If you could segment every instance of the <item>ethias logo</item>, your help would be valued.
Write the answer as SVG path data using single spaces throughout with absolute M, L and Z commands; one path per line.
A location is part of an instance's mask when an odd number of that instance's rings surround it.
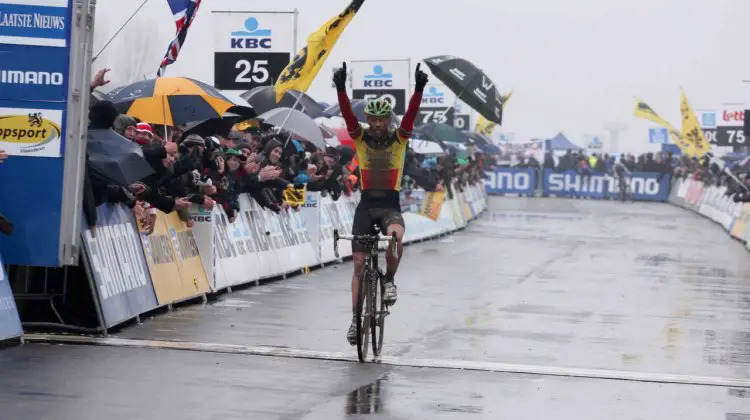
M 269 29 L 260 29 L 260 25 L 257 19 L 253 17 L 249 17 L 244 24 L 246 30 L 234 31 L 231 34 L 231 49 L 270 49 L 272 46 L 272 41 L 271 36 L 273 32 Z
M 391 88 L 393 85 L 393 77 L 392 73 L 385 73 L 383 67 L 380 65 L 374 65 L 372 74 L 364 76 L 364 88 Z
M 53 141 L 61 136 L 61 129 L 59 125 L 52 121 L 45 119 L 41 111 L 24 115 L 0 116 L 0 141 L 9 143 L 22 145 L 21 152 L 34 152 L 42 149 L 44 145 Z
M 424 93 L 422 100 L 422 105 L 441 105 L 445 104 L 445 94 L 439 90 L 436 86 L 431 86 L 428 91 Z

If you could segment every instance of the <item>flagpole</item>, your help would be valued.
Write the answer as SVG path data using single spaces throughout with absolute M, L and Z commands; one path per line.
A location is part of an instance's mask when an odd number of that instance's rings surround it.
M 299 92 L 293 106 L 292 107 L 284 120 L 281 125 L 277 127 L 278 129 L 279 134 L 290 118 L 296 107 L 300 102 L 303 95 L 303 93 L 298 91 Z M 284 144 L 285 148 L 291 138 L 291 134 Z
M 119 34 L 123 30 L 145 5 L 149 0 L 144 0 L 143 2 L 129 18 L 116 32 L 104 46 L 100 50 L 92 59 L 92 64 L 101 54 L 111 43 Z

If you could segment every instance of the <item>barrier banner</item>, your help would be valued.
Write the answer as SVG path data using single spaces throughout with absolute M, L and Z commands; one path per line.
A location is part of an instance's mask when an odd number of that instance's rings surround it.
M 305 204 L 301 206 L 300 215 L 303 220 L 308 232 L 310 243 L 313 249 L 318 263 L 322 262 L 321 257 L 320 225 L 321 221 L 321 209 L 320 205 L 321 197 L 321 192 L 307 192 L 305 202 Z
M 681 207 L 685 206 L 684 196 L 686 191 L 686 184 L 682 178 L 675 178 L 672 183 L 668 200 L 670 203 Z
M 737 239 L 744 241 L 746 240 L 746 232 L 750 224 L 750 204 L 741 204 L 739 215 L 736 219 L 731 232 L 731 236 Z
M 694 180 L 688 180 L 687 184 L 687 188 L 685 192 L 685 203 L 687 208 L 696 212 L 698 211 L 703 200 L 705 189 L 704 185 L 702 182 Z
M 23 332 L 14 298 L 4 266 L 1 256 L 0 257 L 0 341 L 21 336 Z
M 214 239 L 216 228 L 213 222 L 218 217 L 219 211 L 216 205 L 213 210 L 206 210 L 194 204 L 191 207 L 191 217 L 194 223 L 192 230 L 196 242 L 203 267 L 211 290 L 215 292 L 226 288 L 229 284 L 221 266 L 216 263 L 216 256 L 217 248 L 214 243 Z
M 533 195 L 537 184 L 537 175 L 538 171 L 530 168 L 500 168 L 492 172 L 486 172 L 488 177 L 485 181 L 486 190 L 488 194 L 510 194 Z
M 270 211 L 262 209 L 248 194 L 241 194 L 239 199 L 240 207 L 244 225 L 249 229 L 247 238 L 251 239 L 256 260 L 248 262 L 249 267 L 245 267 L 245 270 L 254 270 L 257 278 L 266 278 L 271 277 L 280 273 L 281 268 L 271 240 L 269 228 L 264 213 Z
M 543 190 L 545 194 L 561 197 L 580 197 L 598 199 L 610 198 L 615 200 L 619 195 L 619 189 L 617 181 L 613 176 L 592 174 L 587 176 L 579 175 L 576 171 L 555 172 L 551 169 L 544 169 Z M 639 173 L 633 172 L 630 177 L 630 189 L 635 200 L 644 201 L 666 201 L 669 194 L 671 175 L 655 173 Z
M 444 201 L 445 201 L 445 192 L 430 192 L 426 194 L 425 199 L 422 204 L 421 208 L 418 214 L 427 218 L 433 221 L 437 221 L 439 219 Z
M 205 294 L 210 292 L 210 288 L 205 270 L 200 259 L 199 250 L 192 229 L 187 227 L 186 223 L 182 221 L 176 212 L 172 212 L 164 218 L 170 237 L 180 276 L 183 292 L 183 299 Z
M 141 314 L 157 308 L 158 304 L 148 266 L 143 252 L 135 219 L 131 210 L 119 205 L 103 204 L 97 208 L 97 221 L 94 231 L 89 227 L 84 216 L 83 221 L 82 241 L 96 292 L 100 302 L 105 327 L 109 328 Z

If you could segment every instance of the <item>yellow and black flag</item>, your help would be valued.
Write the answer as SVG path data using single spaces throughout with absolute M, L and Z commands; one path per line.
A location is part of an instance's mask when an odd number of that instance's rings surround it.
M 477 121 L 475 131 L 478 133 L 483 134 L 490 137 L 492 133 L 497 124 L 488 120 L 480 114 Z
M 702 157 L 712 149 L 705 137 L 703 131 L 693 110 L 689 103 L 684 91 L 681 88 L 681 107 L 680 105 L 682 120 L 682 136 L 686 141 L 691 149 L 689 155 L 700 157 Z
M 348 7 L 340 14 L 332 18 L 316 31 L 308 36 L 307 45 L 301 50 L 281 73 L 274 87 L 277 104 L 286 92 L 293 89 L 302 92 L 306 92 L 341 35 L 361 7 L 365 0 L 352 0 Z
M 637 98 L 636 99 L 636 106 L 634 114 L 637 117 L 649 120 L 667 129 L 675 144 L 686 154 L 693 157 L 693 151 L 688 142 L 684 140 L 682 133 L 676 129 L 667 121 L 660 116 L 648 105 L 643 101 Z

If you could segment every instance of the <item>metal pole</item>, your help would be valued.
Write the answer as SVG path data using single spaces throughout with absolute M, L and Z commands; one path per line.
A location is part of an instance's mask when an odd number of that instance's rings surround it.
M 294 110 L 299 103 L 304 93 L 300 92 L 296 99 L 294 105 L 293 105 L 285 119 L 280 126 L 277 127 L 279 132 L 280 133 L 283 128 L 286 124 L 294 111 Z M 289 136 L 289 137 L 285 143 L 284 142 L 284 146 L 285 148 L 291 138 L 291 136 Z
M 294 41 L 292 54 L 292 58 L 294 57 L 298 50 L 298 22 L 299 10 L 295 8 L 294 11 Z
M 104 46 L 100 50 L 92 59 L 92 64 L 100 55 L 111 43 L 119 34 L 123 30 L 145 5 L 149 0 L 144 0 L 143 2 L 136 10 L 116 32 Z

